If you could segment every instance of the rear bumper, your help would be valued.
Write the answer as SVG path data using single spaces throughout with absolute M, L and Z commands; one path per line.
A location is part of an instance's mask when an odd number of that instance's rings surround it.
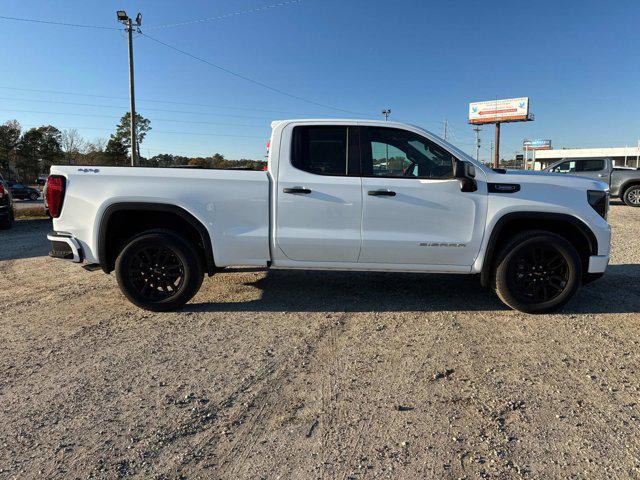
M 596 256 L 590 256 L 589 259 L 588 269 L 588 273 L 601 273 L 605 272 L 609 262 L 609 255 L 598 255 Z
M 70 235 L 61 233 L 52 232 L 47 235 L 47 239 L 51 242 L 52 249 L 49 253 L 50 257 L 70 260 L 76 263 L 82 263 L 84 256 L 82 248 L 78 241 Z

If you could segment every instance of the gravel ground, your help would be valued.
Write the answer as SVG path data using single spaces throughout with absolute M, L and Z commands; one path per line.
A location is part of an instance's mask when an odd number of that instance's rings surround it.
M 471 277 L 433 275 L 316 273 L 230 269 L 207 280 L 193 303 L 180 313 L 152 314 L 133 307 L 119 294 L 114 277 L 42 256 L 48 249 L 41 239 L 49 228 L 48 222 L 17 222 L 15 230 L 0 233 L 0 423 L 0 478 L 249 478 L 253 479 L 494 478 L 640 478 L 640 369 L 638 347 L 640 343 L 640 209 L 613 205 L 610 220 L 614 228 L 612 265 L 603 279 L 583 288 L 563 313 L 533 317 L 506 309 Z

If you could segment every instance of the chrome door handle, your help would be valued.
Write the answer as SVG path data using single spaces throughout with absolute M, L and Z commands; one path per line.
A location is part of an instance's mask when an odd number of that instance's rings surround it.
M 295 187 L 293 188 L 285 188 L 283 189 L 283 193 L 296 194 L 310 194 L 312 191 L 310 189 L 299 187 Z
M 388 190 L 371 190 L 373 191 L 368 191 L 368 195 L 373 196 L 396 196 L 396 192 Z

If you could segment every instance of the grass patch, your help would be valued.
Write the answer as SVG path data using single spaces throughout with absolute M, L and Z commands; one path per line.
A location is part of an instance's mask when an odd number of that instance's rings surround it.
M 16 220 L 25 220 L 44 219 L 48 219 L 48 217 L 45 213 L 43 205 L 35 205 L 31 207 L 20 209 L 15 209 L 14 212 Z

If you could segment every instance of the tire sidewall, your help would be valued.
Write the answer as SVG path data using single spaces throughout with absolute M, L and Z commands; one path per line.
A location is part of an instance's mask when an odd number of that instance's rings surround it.
M 629 194 L 633 191 L 638 191 L 640 194 L 640 185 L 635 185 L 630 187 L 624 192 L 623 199 L 624 203 L 628 206 L 635 207 L 640 207 L 640 202 L 639 204 L 635 204 L 631 202 L 629 198 Z
M 535 234 L 528 238 L 524 238 L 506 248 L 498 262 L 495 275 L 496 289 L 499 296 L 508 306 L 527 313 L 543 313 L 558 309 L 568 302 L 578 289 L 581 283 L 582 267 L 579 255 L 573 246 L 562 237 L 552 234 Z M 553 246 L 564 258 L 568 265 L 569 275 L 567 285 L 561 294 L 550 300 L 540 303 L 532 303 L 523 301 L 510 290 L 509 272 L 511 263 L 523 249 L 530 248 L 536 245 Z
M 151 232 L 142 234 L 132 239 L 122 250 L 116 260 L 115 268 L 117 281 L 123 293 L 132 303 L 141 308 L 153 311 L 165 311 L 179 308 L 191 299 L 197 292 L 202 282 L 204 274 L 197 253 L 190 243 L 178 235 L 164 232 Z M 184 268 L 184 279 L 176 294 L 168 298 L 153 302 L 143 297 L 133 288 L 128 275 L 132 259 L 140 250 L 150 246 L 160 246 L 170 249 L 180 260 Z

